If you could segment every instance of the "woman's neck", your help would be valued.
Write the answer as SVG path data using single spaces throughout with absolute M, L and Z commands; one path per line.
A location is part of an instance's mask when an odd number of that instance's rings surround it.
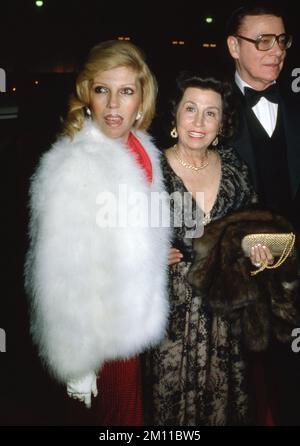
M 186 161 L 197 166 L 197 165 L 201 165 L 206 162 L 207 162 L 208 158 L 208 154 L 209 152 L 207 147 L 206 147 L 199 149 L 192 149 L 182 144 L 178 143 L 175 145 L 178 155 Z

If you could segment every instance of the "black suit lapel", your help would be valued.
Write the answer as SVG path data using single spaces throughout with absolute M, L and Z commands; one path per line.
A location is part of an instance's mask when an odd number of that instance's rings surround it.
M 235 82 L 233 88 L 235 92 L 236 105 L 238 113 L 238 129 L 236 134 L 232 142 L 233 147 L 248 166 L 250 170 L 252 179 L 255 189 L 257 189 L 257 178 L 255 162 L 254 155 L 251 142 L 251 138 L 248 127 L 246 113 L 245 109 L 246 105 L 244 96 Z
M 300 113 L 291 106 L 288 107 L 285 101 L 281 98 L 279 105 L 282 115 L 286 141 L 288 166 L 292 196 L 294 198 L 300 187 Z M 246 112 L 246 105 L 244 96 L 234 81 L 233 86 L 237 104 L 239 124 L 237 133 L 232 142 L 232 145 L 241 157 L 247 164 L 250 169 L 252 175 L 252 179 L 255 187 L 257 190 L 257 179 L 255 162 L 250 133 L 248 128 Z

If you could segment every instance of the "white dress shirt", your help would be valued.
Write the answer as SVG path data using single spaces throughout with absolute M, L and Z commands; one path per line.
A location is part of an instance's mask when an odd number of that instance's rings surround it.
M 262 97 L 256 105 L 252 109 L 256 116 L 259 121 L 264 128 L 268 135 L 271 137 L 275 129 L 278 111 L 278 104 L 273 103 L 264 97 Z M 254 88 L 242 80 L 238 72 L 236 70 L 235 77 L 235 82 L 244 95 L 244 87 Z

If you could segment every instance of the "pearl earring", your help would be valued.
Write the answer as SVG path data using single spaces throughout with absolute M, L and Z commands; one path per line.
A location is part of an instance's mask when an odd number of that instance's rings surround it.
M 86 115 L 89 117 L 91 117 L 91 111 L 89 107 L 87 105 L 85 108 Z
M 136 116 L 136 120 L 142 119 L 141 118 L 143 115 L 143 113 L 139 111 Z

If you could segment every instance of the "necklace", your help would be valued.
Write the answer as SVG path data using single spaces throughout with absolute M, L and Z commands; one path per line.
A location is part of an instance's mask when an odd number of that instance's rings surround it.
M 209 165 L 209 161 L 207 160 L 206 164 L 202 162 L 200 166 L 195 166 L 181 159 L 178 153 L 177 147 L 176 143 L 172 148 L 173 151 L 177 160 L 178 160 L 181 165 L 188 169 L 190 169 L 197 172 L 203 169 Z M 207 157 L 208 159 L 208 156 Z

